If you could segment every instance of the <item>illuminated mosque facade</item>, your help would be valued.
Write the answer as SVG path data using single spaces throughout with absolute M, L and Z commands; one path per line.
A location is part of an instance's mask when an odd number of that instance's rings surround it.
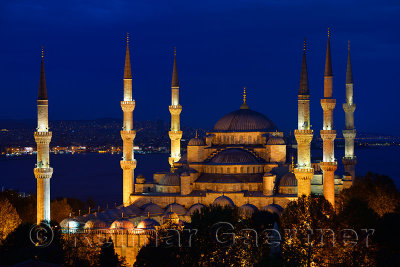
M 302 195 L 318 194 L 323 195 L 334 207 L 336 194 L 343 188 L 350 187 L 355 176 L 354 140 L 356 133 L 354 126 L 353 82 L 349 46 L 345 87 L 346 91 L 346 103 L 342 104 L 345 112 L 345 128 L 342 133 L 345 139 L 345 156 L 342 160 L 345 171 L 343 176 L 336 175 L 337 163 L 334 152 L 334 141 L 337 135 L 333 122 L 333 111 L 337 103 L 333 96 L 333 78 L 329 31 L 328 34 L 324 80 L 324 96 L 321 100 L 323 123 L 319 134 L 323 141 L 323 158 L 321 162 L 313 162 L 311 156 L 311 141 L 318 136 L 311 128 L 310 117 L 310 100 L 305 43 L 304 47 L 298 95 L 298 125 L 294 132 L 297 143 L 297 155 L 296 160 L 288 156 L 288 147 L 284 135 L 268 117 L 252 109 L 246 98 L 246 88 L 243 93 L 243 102 L 239 108 L 218 119 L 213 128 L 203 137 L 196 136 L 189 141 L 186 154 L 181 155 L 181 145 L 182 131 L 180 127 L 180 115 L 183 109 L 179 99 L 179 84 L 176 51 L 174 57 L 171 87 L 171 104 L 169 108 L 171 119 L 169 135 L 171 143 L 169 172 L 155 172 L 151 180 L 141 175 L 133 175 L 138 162 L 134 159 L 133 145 L 136 133 L 133 127 L 133 113 L 135 106 L 132 89 L 132 75 L 128 41 L 127 43 L 123 83 L 123 98 L 120 104 L 123 111 L 123 123 L 121 134 L 123 145 L 123 156 L 120 164 L 123 171 L 123 188 L 122 193 L 123 205 L 97 213 L 64 220 L 62 226 L 69 226 L 72 221 L 86 229 L 114 229 L 134 231 L 154 229 L 167 220 L 172 220 L 178 223 L 190 221 L 191 214 L 207 205 L 237 206 L 242 214 L 250 214 L 258 210 L 265 210 L 279 214 L 289 202 Z M 50 221 L 50 180 L 52 172 L 49 161 L 49 145 L 52 133 L 48 131 L 47 96 L 43 59 L 43 55 L 38 100 L 38 126 L 35 138 L 37 145 L 37 163 L 34 170 L 37 181 L 37 221 Z

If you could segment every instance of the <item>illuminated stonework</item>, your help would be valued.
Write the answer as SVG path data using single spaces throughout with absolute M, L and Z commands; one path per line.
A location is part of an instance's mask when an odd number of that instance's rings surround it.
M 34 174 L 37 181 L 37 223 L 45 222 L 49 223 L 51 219 L 50 210 L 50 180 L 52 176 L 53 170 L 50 166 L 50 160 L 49 153 L 50 151 L 49 146 L 52 136 L 52 132 L 49 132 L 48 119 L 48 107 L 47 90 L 45 78 L 43 51 L 42 49 L 41 71 L 38 94 L 37 107 L 37 113 L 38 117 L 37 124 L 37 130 L 34 134 L 34 138 L 37 145 L 37 162 L 34 170 Z
M 130 59 L 129 48 L 129 39 L 127 39 L 127 44 L 125 61 L 124 76 L 124 99 L 121 103 L 121 107 L 123 112 L 123 125 L 121 133 L 121 137 L 123 141 L 123 157 L 120 163 L 121 167 L 123 170 L 123 202 L 124 206 L 129 205 L 129 199 L 131 194 L 134 193 L 134 170 L 136 167 L 136 160 L 134 159 L 133 144 L 136 134 L 136 133 L 133 129 L 133 111 L 135 108 L 135 102 L 132 98 L 132 76 Z

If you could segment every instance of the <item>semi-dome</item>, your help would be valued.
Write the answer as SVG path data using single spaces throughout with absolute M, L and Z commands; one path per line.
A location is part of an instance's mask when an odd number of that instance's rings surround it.
M 169 186 L 179 186 L 180 184 L 180 176 L 177 174 L 173 173 L 169 173 L 162 177 L 159 183 L 160 185 Z
M 267 145 L 285 145 L 285 140 L 281 137 L 277 137 L 273 136 L 269 138 L 267 142 Z
M 187 213 L 188 216 L 189 214 L 189 216 L 193 214 L 196 211 L 200 212 L 200 210 L 204 207 L 205 207 L 204 205 L 200 203 L 195 203 L 197 204 L 192 205 L 189 209 Z
M 268 118 L 264 115 L 258 112 L 246 108 L 244 109 L 240 109 L 227 114 L 217 121 L 217 122 L 214 126 L 213 131 L 225 131 L 229 132 L 234 131 L 266 131 L 270 132 L 276 130 L 274 123 Z
M 250 217 L 252 214 L 258 210 L 257 207 L 249 203 L 245 204 L 239 207 L 239 211 L 242 216 Z
M 217 198 L 213 201 L 213 205 L 226 206 L 234 207 L 232 206 L 234 206 L 234 202 L 228 197 L 223 195 L 224 196 L 221 196 Z
M 139 174 L 136 178 L 136 183 L 142 184 L 146 182 L 146 181 L 145 177 L 141 174 Z
M 119 219 L 121 220 L 115 220 L 112 224 L 111 223 L 110 230 L 125 230 L 132 229 L 134 228 L 134 224 L 130 221 L 126 219 Z
M 187 211 L 184 206 L 181 205 L 177 203 L 171 203 L 173 204 L 169 204 L 165 209 L 165 214 L 169 212 L 174 212 L 178 214 L 179 215 L 185 215 Z
M 242 149 L 236 148 L 231 148 L 222 151 L 213 157 L 210 162 L 216 164 L 257 164 L 261 162 L 254 156 L 254 155 L 247 151 Z
M 189 146 L 205 146 L 206 144 L 203 138 L 200 138 L 196 137 L 191 139 L 190 140 L 188 143 Z
M 155 227 L 161 225 L 158 222 L 153 219 L 149 218 L 146 218 L 138 224 L 137 229 L 146 230 L 155 229 Z
M 105 229 L 107 228 L 107 224 L 103 221 L 98 219 L 93 219 L 95 220 L 90 220 L 85 223 L 84 228 L 85 229 Z
M 150 202 L 142 206 L 142 208 L 144 215 L 153 216 L 157 216 L 163 214 L 164 212 L 162 208 L 156 204 Z
M 282 176 L 282 177 L 279 182 L 279 186 L 297 186 L 297 180 L 294 173 L 290 172 L 289 172 Z

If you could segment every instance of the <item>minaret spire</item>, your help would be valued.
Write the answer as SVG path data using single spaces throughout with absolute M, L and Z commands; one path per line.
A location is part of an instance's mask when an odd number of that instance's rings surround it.
M 356 108 L 353 97 L 353 80 L 351 64 L 350 49 L 350 40 L 348 43 L 348 57 L 347 61 L 346 82 L 346 103 L 343 104 L 343 108 L 345 112 L 345 128 L 342 132 L 345 140 L 345 156 L 341 159 L 344 165 L 345 171 L 345 175 L 343 185 L 345 188 L 350 186 L 355 177 L 355 167 L 357 160 L 354 154 L 354 140 L 356 135 L 356 131 L 354 127 L 354 112 Z
M 35 178 L 37 179 L 37 222 L 38 224 L 42 222 L 50 223 L 50 180 L 52 176 L 53 170 L 50 166 L 49 145 L 52 136 L 52 132 L 49 132 L 48 117 L 48 106 L 47 91 L 44 67 L 44 55 L 43 48 L 42 46 L 41 55 L 41 68 L 38 93 L 37 106 L 37 130 L 34 134 L 35 141 L 37 145 L 37 162 L 34 171 Z
M 180 142 L 182 137 L 182 132 L 180 129 L 180 114 L 182 110 L 182 106 L 179 103 L 179 86 L 177 66 L 176 55 L 176 47 L 174 47 L 174 60 L 172 77 L 171 86 L 171 106 L 170 104 L 169 109 L 171 116 L 171 128 L 169 132 L 169 136 L 171 141 L 171 154 L 169 158 L 169 163 L 173 172 L 174 168 L 174 163 L 178 161 L 181 157 L 180 150 L 181 146 Z
M 292 170 L 294 173 L 298 182 L 297 192 L 299 197 L 303 195 L 307 196 L 311 194 L 311 179 L 313 178 L 314 170 L 311 166 L 311 151 L 310 146 L 313 136 L 313 130 L 311 130 L 310 117 L 310 95 L 308 83 L 308 74 L 306 60 L 306 40 L 304 39 L 302 64 L 301 68 L 300 83 L 298 94 L 298 129 L 294 131 L 295 136 L 297 143 L 297 167 L 294 168 L 292 158 Z
M 133 142 L 136 136 L 136 132 L 133 128 L 133 111 L 135 107 L 135 101 L 132 97 L 132 75 L 130 58 L 129 47 L 129 32 L 127 35 L 127 42 L 125 62 L 123 83 L 124 91 L 124 98 L 121 102 L 121 107 L 123 111 L 123 127 L 120 133 L 123 141 L 123 158 L 120 162 L 121 167 L 123 170 L 123 205 L 126 206 L 130 204 L 130 196 L 134 191 L 134 170 L 136 167 L 136 160 L 134 159 L 133 146 Z
M 127 33 L 127 40 L 126 53 L 125 60 L 124 75 L 124 79 L 132 79 L 131 63 L 130 61 L 129 44 L 129 33 Z
M 328 27 L 327 47 L 325 67 L 324 84 L 324 97 L 321 101 L 321 106 L 323 110 L 323 130 L 319 131 L 323 140 L 323 160 L 320 164 L 323 174 L 323 190 L 324 196 L 334 207 L 335 203 L 335 193 L 334 174 L 337 168 L 337 163 L 334 154 L 334 141 L 336 137 L 336 132 L 333 128 L 333 113 L 336 103 L 336 99 L 333 98 L 333 80 L 331 56 L 330 43 L 330 32 Z

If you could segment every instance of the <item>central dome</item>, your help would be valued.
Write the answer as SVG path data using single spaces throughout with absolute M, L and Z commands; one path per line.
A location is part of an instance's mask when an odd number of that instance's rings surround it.
M 267 117 L 260 113 L 247 108 L 244 108 L 237 110 L 227 114 L 217 121 L 217 122 L 214 126 L 213 130 L 218 131 L 275 131 L 276 128 L 273 122 Z
M 224 150 L 219 153 L 213 157 L 210 161 L 211 163 L 218 164 L 259 164 L 259 160 L 253 155 L 249 152 L 242 149 L 236 148 L 230 148 L 225 150 Z

